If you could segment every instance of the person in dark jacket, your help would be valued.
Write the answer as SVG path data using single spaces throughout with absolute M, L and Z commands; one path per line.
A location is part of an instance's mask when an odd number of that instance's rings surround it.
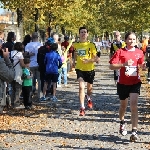
M 15 39 L 16 41 L 16 36 L 14 32 L 8 32 L 7 38 L 7 42 L 3 44 L 2 48 L 3 47 L 4 48 L 8 48 L 8 50 L 10 53 L 13 49 Z
M 51 49 L 49 53 L 46 53 L 45 58 L 46 71 L 45 75 L 45 79 L 43 91 L 43 97 L 40 99 L 45 100 L 47 99 L 45 97 L 48 83 L 52 81 L 53 83 L 53 96 L 51 100 L 55 102 L 57 101 L 56 94 L 56 85 L 58 80 L 59 72 L 58 74 L 58 69 L 60 69 L 62 65 L 62 61 L 60 55 L 56 52 L 58 48 L 58 44 L 57 43 L 53 43 L 51 46 Z
M 47 41 L 44 46 L 41 46 L 38 50 L 37 58 L 37 62 L 39 66 L 40 75 L 41 85 L 41 91 L 43 91 L 44 84 L 44 80 L 46 68 L 44 67 L 46 67 L 44 61 L 46 53 L 48 53 L 50 51 L 50 47 L 53 42 L 54 44 L 54 39 L 52 38 L 48 38 Z

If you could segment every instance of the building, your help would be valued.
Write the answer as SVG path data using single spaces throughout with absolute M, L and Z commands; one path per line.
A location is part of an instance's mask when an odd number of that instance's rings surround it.
M 4 39 L 4 29 L 9 26 L 12 25 L 13 20 L 12 19 L 16 20 L 16 14 L 13 16 L 12 17 L 12 13 L 8 12 L 5 13 L 1 14 L 0 15 L 0 39 Z M 15 20 L 14 24 L 18 24 L 17 23 Z

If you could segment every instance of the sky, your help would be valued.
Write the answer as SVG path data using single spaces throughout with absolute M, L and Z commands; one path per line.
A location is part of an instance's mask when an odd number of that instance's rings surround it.
M 0 8 L 0 14 L 2 14 L 4 10 L 5 9 Z

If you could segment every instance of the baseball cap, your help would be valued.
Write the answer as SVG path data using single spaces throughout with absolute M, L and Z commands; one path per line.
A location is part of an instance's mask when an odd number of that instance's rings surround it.
M 50 44 L 56 43 L 55 42 L 54 38 L 51 37 L 47 39 L 47 43 Z

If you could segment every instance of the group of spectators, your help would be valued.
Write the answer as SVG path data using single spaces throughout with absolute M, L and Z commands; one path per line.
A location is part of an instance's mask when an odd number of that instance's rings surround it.
M 14 32 L 9 32 L 7 37 L 7 41 L 5 43 L 1 43 L 1 60 L 5 60 L 6 54 L 11 66 L 11 69 L 7 68 L 12 72 L 11 75 L 15 75 L 11 79 L 11 81 L 7 80 L 4 80 L 6 92 L 6 96 L 9 95 L 10 99 L 9 105 L 13 108 L 20 106 L 22 97 L 25 108 L 30 109 L 32 108 L 32 101 L 31 97 L 35 94 L 36 89 L 37 91 L 37 95 L 38 101 L 46 100 L 46 96 L 45 91 L 53 95 L 53 100 L 56 99 L 56 89 L 57 81 L 60 88 L 62 81 L 62 74 L 64 79 L 64 85 L 67 86 L 67 76 L 68 72 L 72 71 L 72 55 L 74 50 L 72 46 L 72 40 L 70 43 L 68 35 L 64 37 L 64 41 L 62 43 L 61 39 L 57 33 L 54 33 L 51 38 L 48 38 L 44 45 L 39 42 L 39 37 L 37 32 L 34 32 L 31 36 L 27 34 L 24 38 L 23 42 L 15 42 L 16 36 Z M 47 53 L 51 53 L 49 52 L 53 52 L 51 62 L 47 59 Z M 54 60 L 55 53 L 60 57 L 59 64 Z M 47 75 L 48 71 L 52 71 L 51 73 L 57 74 L 54 78 Z M 1 101 L 1 106 L 5 106 L 7 101 L 3 98 Z M 52 69 L 48 70 L 49 63 L 52 64 Z M 48 83 L 49 87 L 50 88 L 46 88 L 45 83 Z M 5 75 L 9 75 L 9 71 L 8 74 L 1 74 L 5 77 L 8 77 Z M 4 72 L 3 67 L 2 67 L 1 71 Z M 4 62 L 5 66 L 7 64 Z M 55 73 L 55 69 L 57 70 Z

